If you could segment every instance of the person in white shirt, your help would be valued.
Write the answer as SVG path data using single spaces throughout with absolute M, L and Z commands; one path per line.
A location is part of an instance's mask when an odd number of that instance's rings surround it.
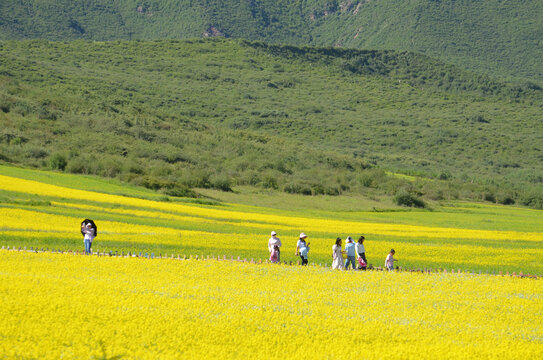
M 357 243 L 355 245 L 355 250 L 357 258 L 357 263 L 361 257 L 365 264 L 367 264 L 367 262 L 365 254 L 365 248 L 363 244 L 365 239 L 365 237 L 364 236 L 360 236 Z
M 300 255 L 300 249 L 306 246 L 307 245 L 306 240 L 307 236 L 306 234 L 302 232 L 299 237 L 299 239 L 297 242 L 296 250 L 295 255 L 296 256 Z
M 272 251 L 274 250 L 274 246 L 277 246 L 279 250 L 278 251 L 277 262 L 280 262 L 280 249 L 282 244 L 281 243 L 280 239 L 276 236 L 278 234 L 274 231 L 272 231 L 271 234 L 271 239 L 270 237 L 268 244 L 268 248 L 271 256 Z
M 308 253 L 310 249 L 309 245 L 311 244 L 309 243 L 307 243 L 300 248 L 299 253 L 302 261 L 301 265 L 303 266 L 307 266 L 308 264 Z
M 81 230 L 84 234 L 85 254 L 92 254 L 91 245 L 92 247 L 92 242 L 95 237 L 95 231 L 91 223 L 85 223 L 87 224 L 82 224 Z
M 391 249 L 390 253 L 387 256 L 385 262 L 385 266 L 389 271 L 393 271 L 394 269 L 394 262 L 398 260 L 393 258 L 395 251 L 394 249 Z
M 344 270 L 343 259 L 343 252 L 341 247 L 342 243 L 342 239 L 338 237 L 335 243 L 332 248 L 332 260 L 333 258 L 332 269 Z

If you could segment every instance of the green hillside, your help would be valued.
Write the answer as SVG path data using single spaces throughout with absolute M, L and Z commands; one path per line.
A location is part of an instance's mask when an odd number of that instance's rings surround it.
M 226 190 L 239 185 L 276 189 L 291 193 L 322 194 L 358 193 L 374 197 L 407 194 L 428 199 L 463 198 L 542 206 L 543 158 L 542 91 L 533 85 L 515 86 L 461 70 L 416 54 L 387 51 L 365 51 L 268 45 L 244 41 L 215 39 L 188 41 L 75 42 L 17 41 L 0 42 L 0 161 L 30 166 L 112 177 L 174 195 L 190 195 L 190 188 L 212 188 Z M 398 173 L 417 175 L 425 179 L 397 176 Z
M 53 40 L 91 39 L 96 40 L 135 39 L 196 38 L 206 36 L 221 36 L 302 45 L 336 46 L 366 49 L 384 49 L 416 51 L 468 69 L 503 77 L 512 77 L 539 82 L 543 82 L 543 19 L 543 2 L 536 0 L 491 0 L 483 1 L 461 0 L 278 0 L 89 0 L 82 1 L 60 0 L 30 0 L 26 1 L 0 1 L 0 39 L 22 39 L 41 38 Z

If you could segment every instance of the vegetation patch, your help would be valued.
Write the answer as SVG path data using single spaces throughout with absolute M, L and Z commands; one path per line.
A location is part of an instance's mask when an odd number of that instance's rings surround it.
M 62 43 L 42 41 L 2 42 L 0 69 L 0 98 L 6 111 L 0 111 L 0 161 L 38 168 L 112 178 L 174 196 L 194 196 L 193 187 L 232 191 L 239 185 L 313 196 L 351 194 L 394 197 L 402 188 L 426 200 L 467 199 L 506 204 L 518 203 L 540 208 L 542 168 L 540 156 L 542 91 L 526 85 L 520 86 L 468 72 L 420 55 L 404 52 L 353 50 L 273 45 L 242 40 L 211 39 L 183 41 L 81 42 Z

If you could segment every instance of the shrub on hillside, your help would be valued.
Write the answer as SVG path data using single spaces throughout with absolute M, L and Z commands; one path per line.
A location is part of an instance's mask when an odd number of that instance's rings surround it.
M 88 174 L 90 173 L 88 164 L 84 158 L 78 157 L 74 157 L 76 158 L 70 159 L 70 160 L 66 168 L 66 169 L 69 173 L 76 174 Z
M 213 178 L 210 181 L 210 187 L 219 190 L 227 192 L 232 192 L 232 180 L 224 176 L 218 176 Z
M 384 183 L 388 180 L 385 171 L 381 169 L 370 168 L 363 171 L 357 177 L 358 182 L 364 187 L 369 188 L 375 188 L 379 187 L 379 185 Z
M 44 120 L 57 120 L 58 116 L 59 115 L 55 112 L 51 111 L 46 107 L 40 107 L 37 112 L 38 118 Z
M 287 183 L 283 188 L 283 191 L 287 193 L 293 194 L 312 195 L 311 187 L 309 185 L 305 183 L 295 182 L 289 182 L 291 183 Z
M 28 157 L 36 159 L 41 159 L 46 157 L 49 155 L 48 151 L 40 147 L 31 147 L 27 149 L 26 153 Z
M 507 195 L 506 196 L 502 198 L 499 202 L 504 205 L 514 205 L 515 203 L 515 201 L 511 196 Z
M 196 195 L 194 192 L 187 187 L 179 184 L 175 184 L 173 187 L 164 189 L 163 188 L 162 192 L 167 195 L 177 197 L 195 197 Z
M 405 191 L 402 191 L 395 195 L 394 200 L 394 201 L 397 205 L 411 207 L 424 208 L 426 207 L 426 203 L 421 199 L 414 195 L 410 193 Z
M 48 165 L 49 163 L 49 168 L 53 170 L 59 170 L 64 171 L 67 165 L 67 161 L 64 155 L 60 154 L 56 153 L 58 154 L 54 154 L 49 158 Z
M 277 189 L 278 189 L 279 186 L 278 185 L 277 177 L 276 177 L 272 175 L 266 175 L 262 181 L 262 185 L 264 188 Z
M 334 186 L 325 186 L 324 190 L 324 194 L 326 195 L 337 196 L 341 194 L 342 193 L 341 186 L 340 187 Z
M 438 177 L 439 180 L 448 180 L 452 178 L 452 177 L 451 173 L 447 170 L 445 170 L 440 173 Z
M 12 104 L 12 103 L 8 101 L 4 98 L 0 98 L 0 111 L 5 112 L 3 113 L 8 113 L 10 112 L 10 108 Z
M 543 193 L 534 191 L 532 192 L 526 193 L 521 196 L 520 203 L 523 205 L 531 207 L 538 209 L 543 209 Z
M 496 202 L 496 198 L 493 192 L 487 191 L 486 190 L 483 194 L 483 200 L 491 202 Z
M 138 178 L 134 181 L 137 185 L 153 190 L 168 189 L 175 187 L 175 183 L 172 182 L 158 177 L 152 176 L 143 176 Z

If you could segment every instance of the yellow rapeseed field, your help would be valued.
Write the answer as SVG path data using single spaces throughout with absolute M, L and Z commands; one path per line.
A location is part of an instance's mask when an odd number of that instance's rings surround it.
M 193 217 L 199 217 L 216 221 L 224 220 L 235 221 L 238 226 L 255 226 L 261 229 L 268 229 L 286 225 L 290 229 L 304 229 L 321 233 L 343 233 L 347 231 L 354 234 L 360 233 L 396 236 L 411 238 L 423 237 L 428 238 L 445 238 L 499 240 L 508 239 L 513 240 L 541 242 L 541 233 L 533 232 L 491 231 L 406 225 L 343 221 L 343 220 L 314 219 L 301 217 L 293 217 L 256 213 L 250 213 L 224 209 L 214 209 L 190 205 L 168 203 L 86 191 L 73 189 L 0 175 L 0 189 L 38 195 L 53 196 L 83 201 L 100 202 L 131 207 L 136 207 L 190 216 L 189 221 L 193 221 Z M 168 216 L 155 212 L 145 211 L 141 215 L 159 218 Z M 77 208 L 97 209 L 97 207 L 78 203 Z M 127 214 L 128 210 L 107 210 Z
M 99 235 L 92 248 L 111 251 L 122 249 L 126 251 L 138 248 L 158 246 L 173 252 L 189 255 L 193 252 L 208 255 L 237 255 L 241 251 L 254 258 L 266 258 L 268 254 L 266 244 L 271 230 L 276 230 L 282 235 L 286 233 L 291 237 L 282 237 L 285 253 L 292 257 L 295 249 L 295 235 L 303 231 L 309 234 L 311 243 L 310 259 L 316 259 L 320 262 L 330 262 L 331 248 L 336 237 L 367 235 L 366 250 L 371 264 L 381 267 L 390 248 L 395 248 L 401 261 L 399 265 L 432 263 L 432 267 L 450 268 L 455 267 L 493 269 L 508 268 L 526 272 L 526 267 L 539 274 L 543 269 L 540 260 L 543 256 L 542 232 L 486 230 L 374 222 L 268 214 L 261 209 L 251 211 L 246 208 L 242 210 L 234 205 L 208 206 L 186 203 L 162 202 L 74 189 L 6 176 L 0 175 L 0 190 L 22 195 L 44 197 L 51 200 L 48 206 L 0 206 L 0 236 L 10 239 L 14 243 L 25 244 L 30 239 L 41 247 L 47 247 L 50 240 L 82 247 L 83 242 L 78 230 L 81 220 L 91 214 L 98 215 Z M 529 246 L 502 246 L 502 244 L 521 242 Z M 380 241 L 373 241 L 376 236 Z
M 316 267 L 303 268 L 280 265 L 261 265 L 211 260 L 206 261 L 84 256 L 64 254 L 15 252 L 0 249 L 0 359 L 99 359 L 126 358 L 149 359 L 201 358 L 278 359 L 290 358 L 329 359 L 538 359 L 543 352 L 543 283 L 539 280 L 484 275 L 365 272 L 342 272 Z

